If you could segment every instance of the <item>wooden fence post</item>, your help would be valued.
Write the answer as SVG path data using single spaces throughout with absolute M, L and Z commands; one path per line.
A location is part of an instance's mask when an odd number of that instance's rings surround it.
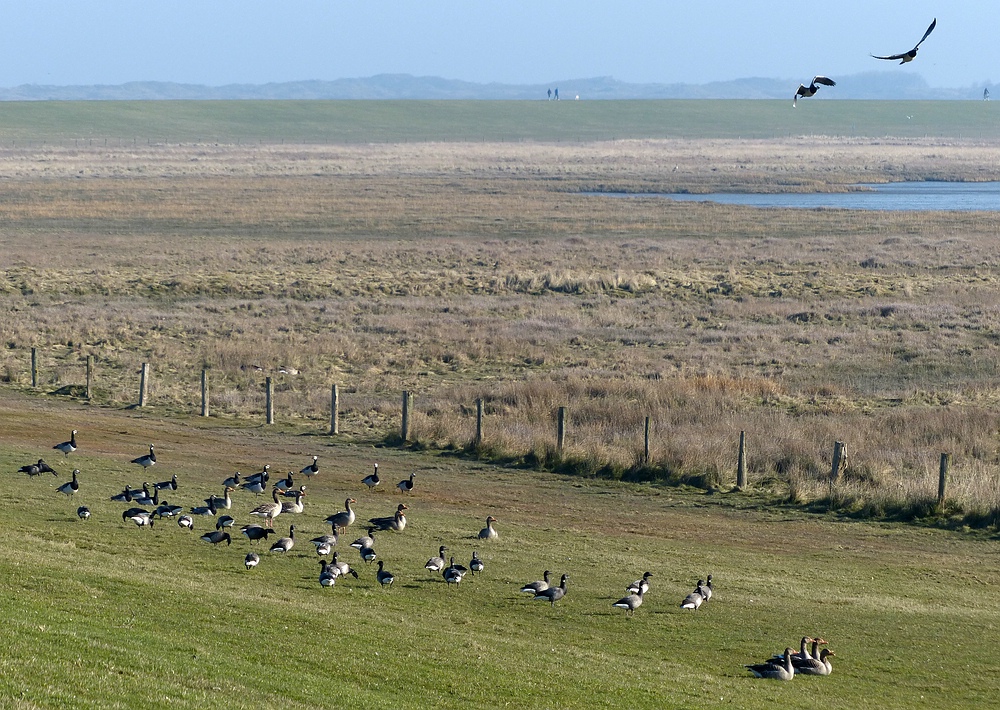
M 333 384 L 331 391 L 331 407 L 330 434 L 335 435 L 339 434 L 339 384 Z
M 37 357 L 37 347 L 31 347 L 31 383 L 33 388 L 38 386 Z
M 266 424 L 270 425 L 274 423 L 273 390 L 273 382 L 271 377 L 267 375 L 265 385 L 265 398 L 266 420 Z
M 143 407 L 146 406 L 148 398 L 148 390 L 150 383 L 149 379 L 150 364 L 143 362 L 141 368 L 139 400 L 139 407 Z
M 92 384 L 94 369 L 94 355 L 88 355 L 86 362 L 86 396 L 87 400 L 92 400 Z
M 943 506 L 946 495 L 946 484 L 950 463 L 950 454 L 946 453 L 941 453 L 940 458 L 939 475 L 938 498 L 937 504 L 940 509 Z
M 831 482 L 836 483 L 839 479 L 840 473 L 842 469 L 846 464 L 846 448 L 844 442 L 835 441 L 831 472 Z
M 737 488 L 742 491 L 746 488 L 746 446 L 745 431 L 741 431 L 739 439 L 738 461 L 737 474 Z
M 646 416 L 644 424 L 644 463 L 648 465 L 650 457 L 650 438 L 651 420 L 650 416 Z
M 201 417 L 209 417 L 209 393 L 208 372 L 207 368 L 203 368 L 201 374 Z
M 402 397 L 402 409 L 401 432 L 402 443 L 409 441 L 410 431 L 410 413 L 413 403 L 413 397 L 412 393 L 408 391 L 404 391 Z
M 477 410 L 476 417 L 476 425 L 475 446 L 481 446 L 483 439 L 483 427 L 484 403 L 482 398 L 477 398 L 476 403 Z
M 557 424 L 557 450 L 561 452 L 563 449 L 565 441 L 566 427 L 566 407 L 561 405 L 558 409 Z

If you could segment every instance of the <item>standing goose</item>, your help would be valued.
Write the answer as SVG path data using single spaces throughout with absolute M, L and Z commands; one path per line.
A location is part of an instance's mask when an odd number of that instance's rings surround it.
M 353 524 L 356 518 L 355 511 L 351 508 L 351 504 L 357 501 L 352 498 L 345 499 L 345 510 L 329 516 L 325 521 L 333 526 L 338 533 L 344 532 L 349 525 Z
M 88 520 L 91 516 L 91 512 L 87 506 L 80 506 L 77 510 L 78 517 L 82 520 Z
M 550 570 L 545 570 L 543 574 L 543 580 L 536 581 L 525 584 L 519 591 L 523 593 L 529 593 L 535 595 L 549 588 L 550 584 L 549 580 L 550 574 Z
M 174 474 L 170 480 L 153 483 L 156 490 L 177 490 L 178 487 L 177 476 L 178 475 Z
M 705 598 L 704 593 L 704 580 L 699 580 L 696 589 L 683 600 L 680 606 L 683 609 L 692 609 L 697 610 L 704 601 Z
M 376 559 L 377 555 L 373 547 L 366 546 L 359 549 L 360 556 L 364 560 L 366 564 L 370 564 L 372 562 Z
M 77 445 L 76 438 L 77 430 L 72 430 L 70 440 L 62 442 L 53 446 L 53 449 L 60 451 L 67 456 L 77 449 Z
M 408 479 L 403 479 L 397 483 L 397 487 L 401 493 L 408 493 L 412 492 L 414 485 L 414 481 L 415 473 L 411 473 Z
M 806 675 L 818 675 L 823 676 L 830 675 L 833 669 L 828 657 L 837 655 L 829 649 L 823 649 L 818 658 L 802 659 L 797 660 L 793 655 L 792 662 L 794 672 Z
M 72 496 L 79 490 L 78 475 L 80 473 L 79 469 L 74 469 L 72 473 L 72 480 L 61 485 L 56 490 L 68 496 Z
M 156 457 L 154 451 L 154 446 L 150 444 L 148 454 L 134 459 L 130 462 L 141 466 L 145 469 L 156 464 Z
M 645 593 L 648 591 L 649 587 L 648 579 L 653 576 L 652 572 L 646 571 L 641 578 L 631 583 L 625 590 L 631 594 L 635 594 L 640 592 Z
M 439 548 L 439 552 L 438 556 L 430 558 L 425 564 L 425 568 L 433 572 L 443 571 L 445 564 L 444 553 L 448 548 L 442 544 Z
M 295 502 L 286 501 L 282 502 L 282 513 L 301 514 L 304 510 L 304 504 L 303 499 L 306 494 L 301 488 L 295 492 Z
M 367 534 L 358 538 L 349 545 L 359 550 L 364 547 L 374 547 L 374 536 L 376 529 L 370 526 L 367 531 Z
M 378 570 L 376 574 L 376 579 L 383 589 L 389 586 L 391 586 L 394 581 L 394 575 L 383 567 L 383 561 L 379 561 L 378 566 Z
M 321 559 L 320 562 L 321 567 L 319 577 L 319 582 L 322 587 L 333 587 L 336 581 L 337 573 L 333 571 L 327 561 Z
M 919 46 L 926 39 L 936 26 L 936 18 L 934 18 L 922 37 L 915 47 L 908 51 L 903 53 L 885 56 L 870 55 L 874 58 L 884 60 L 893 60 L 900 59 L 900 65 L 911 61 L 916 57 Z
M 229 533 L 223 531 L 217 530 L 205 534 L 200 537 L 201 540 L 211 543 L 213 545 L 217 545 L 222 542 L 226 542 L 227 546 L 231 545 L 231 537 Z
M 392 517 L 386 517 L 372 518 L 368 520 L 376 529 L 382 531 L 389 530 L 401 532 L 405 529 L 407 521 L 403 511 L 408 509 L 407 505 L 400 503 Z
M 469 568 L 472 575 L 475 576 L 475 572 L 482 572 L 484 569 L 484 565 L 483 561 L 479 558 L 478 554 L 475 550 L 472 554 L 472 558 L 470 562 Z
M 318 461 L 318 456 L 313 455 L 313 459 L 311 464 L 306 466 L 300 470 L 300 474 L 310 477 L 315 475 L 319 472 Z
M 448 586 L 455 584 L 459 584 L 467 571 L 467 568 L 461 565 L 456 565 L 454 561 L 454 557 L 451 557 L 449 566 L 443 570 L 442 574 L 445 581 Z
M 180 515 L 177 520 L 178 526 L 184 529 L 193 530 L 193 518 L 188 515 Z
M 295 525 L 291 525 L 289 529 L 289 533 L 288 537 L 280 537 L 270 548 L 270 552 L 275 552 L 284 553 L 290 551 L 294 546 L 294 539 Z
M 221 485 L 225 488 L 226 487 L 231 487 L 235 490 L 241 486 L 242 477 L 240 472 L 236 471 L 233 476 L 231 476 L 224 480 Z
M 362 479 L 362 483 L 366 485 L 370 491 L 374 490 L 380 484 L 380 480 L 378 472 L 378 463 L 374 463 L 374 472 Z
M 491 515 L 486 518 L 486 527 L 480 530 L 478 534 L 479 539 L 487 540 L 488 539 L 496 539 L 499 537 L 498 533 L 493 526 L 493 522 L 499 522 L 496 518 Z
M 338 537 L 335 531 L 331 533 L 314 538 L 309 541 L 316 546 L 318 554 L 324 555 L 329 554 L 332 549 L 338 542 Z M 327 551 L 325 552 L 319 552 L 321 547 L 325 547 Z
M 536 593 L 533 598 L 536 600 L 545 600 L 550 601 L 550 605 L 554 607 L 555 602 L 564 597 L 566 593 L 566 583 L 568 578 L 568 574 L 562 574 L 560 585 L 556 587 L 549 587 Z
M 794 669 L 792 665 L 792 648 L 786 648 L 781 662 L 776 663 L 768 662 L 744 666 L 749 670 L 758 678 L 764 678 L 782 680 L 791 680 L 794 676 Z
M 264 518 L 266 523 L 267 527 L 273 527 L 273 521 L 282 511 L 282 504 L 280 500 L 279 502 L 277 489 L 272 491 L 272 502 L 262 504 L 250 511 L 250 514 Z
M 265 528 L 259 525 L 246 525 L 241 527 L 241 533 L 248 538 L 251 543 L 262 539 L 266 540 L 269 535 L 276 532 L 270 528 Z
M 244 561 L 246 569 L 249 570 L 257 566 L 260 562 L 260 558 L 258 554 L 254 552 L 249 552 L 246 556 Z
M 627 615 L 634 615 L 634 610 L 642 605 L 644 591 L 641 586 L 634 592 L 624 597 L 613 603 L 614 607 L 625 609 Z

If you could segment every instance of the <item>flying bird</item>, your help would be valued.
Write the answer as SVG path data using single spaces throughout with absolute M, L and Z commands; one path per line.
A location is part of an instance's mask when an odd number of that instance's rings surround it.
M 919 46 L 930 34 L 934 29 L 936 25 L 936 17 L 929 26 L 920 40 L 912 49 L 904 53 L 887 56 L 870 55 L 874 58 L 885 60 L 901 60 L 900 64 L 906 63 L 911 61 L 916 57 Z
M 811 97 L 815 95 L 819 89 L 818 84 L 832 87 L 836 85 L 835 81 L 827 77 L 820 75 L 814 77 L 809 85 L 800 84 L 793 98 L 793 107 L 797 106 L 797 98 L 801 96 L 805 98 Z

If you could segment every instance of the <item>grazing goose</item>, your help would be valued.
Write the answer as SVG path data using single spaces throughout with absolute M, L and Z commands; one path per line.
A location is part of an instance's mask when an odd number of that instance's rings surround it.
M 359 550 L 364 547 L 374 547 L 374 536 L 376 529 L 370 526 L 367 531 L 367 534 L 358 538 L 349 545 Z
M 375 463 L 373 473 L 365 477 L 361 482 L 366 485 L 370 491 L 375 489 L 381 483 L 378 473 L 378 463 Z
M 78 517 L 82 520 L 88 520 L 91 516 L 91 512 L 87 506 L 80 506 L 77 510 Z
M 650 572 L 646 571 L 641 578 L 631 583 L 625 590 L 631 594 L 635 594 L 640 592 L 644 594 L 648 591 L 649 586 L 648 579 L 654 575 Z
M 837 655 L 829 649 L 823 649 L 818 658 L 802 659 L 796 660 L 793 654 L 792 663 L 795 673 L 799 673 L 805 675 L 818 675 L 823 676 L 830 675 L 833 669 L 829 657 Z
M 545 570 L 543 574 L 543 580 L 536 581 L 525 584 L 519 591 L 523 593 L 537 594 L 549 588 L 550 586 L 549 580 L 550 574 L 550 570 Z
M 254 542 L 262 539 L 266 540 L 269 535 L 276 533 L 273 529 L 263 527 L 259 525 L 246 525 L 241 527 L 241 533 L 248 538 L 251 542 Z
M 224 487 L 231 487 L 235 490 L 241 486 L 242 478 L 241 474 L 238 470 L 233 475 L 227 478 L 220 484 Z
M 61 452 L 67 456 L 77 449 L 77 445 L 76 438 L 77 430 L 72 430 L 70 440 L 62 442 L 53 446 L 52 448 Z
M 339 560 L 339 555 L 335 552 L 329 566 L 336 571 L 337 576 L 342 576 L 350 574 L 357 580 L 359 577 L 356 571 L 350 567 L 348 563 Z
M 634 610 L 642 605 L 644 591 L 641 585 L 637 590 L 637 591 L 626 596 L 613 603 L 614 607 L 625 609 L 627 615 L 634 615 Z
M 123 522 L 133 517 L 139 516 L 148 517 L 152 517 L 152 512 L 144 508 L 137 507 L 133 507 L 123 511 L 122 516 Z
M 536 600 L 545 600 L 550 601 L 550 605 L 554 607 L 555 602 L 559 600 L 565 596 L 566 590 L 566 583 L 568 578 L 568 574 L 562 574 L 560 585 L 555 587 L 550 586 L 546 589 L 537 592 L 533 598 Z
M 685 609 L 692 609 L 697 610 L 704 601 L 705 598 L 704 593 L 704 580 L 699 580 L 698 584 L 695 590 L 682 601 L 680 608 Z
M 329 542 L 321 542 L 316 544 L 316 551 L 319 556 L 324 556 L 328 555 L 332 552 L 333 548 L 333 544 Z
M 110 500 L 120 502 L 131 502 L 133 499 L 133 493 L 130 485 L 126 484 L 124 489 L 121 493 L 111 496 Z
M 191 508 L 190 511 L 192 515 L 217 516 L 217 509 L 213 503 L 210 503 L 205 506 L 196 506 Z
M 202 535 L 199 539 L 210 543 L 213 545 L 217 545 L 222 542 L 226 542 L 227 546 L 231 545 L 231 537 L 229 533 L 223 531 L 217 530 Z
M 415 473 L 411 473 L 408 479 L 404 479 L 398 482 L 397 487 L 401 493 L 408 493 L 412 492 L 414 485 L 414 481 Z
M 316 537 L 310 540 L 317 548 L 317 552 L 321 546 L 326 546 L 329 550 L 338 543 L 338 537 L 335 531 L 332 531 L 332 533 Z M 329 552 L 324 553 L 318 553 L 321 554 L 329 554 Z
M 403 511 L 408 509 L 407 505 L 400 503 L 392 517 L 369 518 L 369 522 L 377 529 L 382 531 L 389 530 L 401 532 L 405 529 L 407 523 L 405 515 Z
M 57 487 L 57 491 L 58 491 L 68 496 L 74 495 L 79 489 L 78 474 L 80 473 L 79 469 L 74 469 L 72 472 L 72 480 Z
M 445 564 L 444 553 L 448 548 L 442 544 L 439 548 L 439 552 L 438 556 L 430 558 L 425 564 L 425 568 L 433 572 L 443 571 Z
M 325 521 L 333 526 L 338 533 L 345 531 L 348 526 L 354 523 L 356 516 L 355 511 L 351 508 L 351 504 L 357 501 L 352 498 L 345 499 L 345 510 L 329 516 Z
M 154 520 L 148 511 L 143 511 L 144 514 L 136 514 L 128 516 L 123 516 L 123 522 L 130 520 L 139 527 L 146 527 L 153 528 Z
M 280 537 L 270 548 L 270 552 L 275 552 L 284 553 L 290 551 L 294 546 L 294 539 L 295 525 L 291 525 L 289 529 L 289 533 L 288 537 Z
M 216 522 L 216 529 L 221 530 L 227 528 L 233 528 L 235 521 L 233 517 L 229 515 L 222 515 L 224 516 L 219 516 Z
M 394 581 L 394 575 L 390 572 L 384 569 L 383 565 L 384 565 L 383 561 L 379 561 L 378 566 L 378 570 L 376 574 L 376 579 L 384 590 L 387 586 L 391 586 Z
M 469 568 L 472 575 L 475 576 L 475 572 L 482 572 L 484 569 L 484 565 L 483 561 L 479 558 L 478 554 L 475 550 L 472 554 L 472 558 L 470 562 Z
M 337 578 L 338 574 L 331 569 L 329 563 L 325 560 L 320 560 L 321 569 L 319 576 L 319 582 L 322 587 L 333 587 Z
M 836 81 L 824 76 L 818 75 L 814 77 L 809 85 L 800 84 L 793 98 L 793 107 L 797 106 L 797 98 L 802 97 L 806 98 L 814 96 L 819 89 L 818 84 L 832 87 L 836 85 Z
M 180 515 L 177 520 L 178 526 L 184 529 L 193 530 L 193 524 L 194 522 L 192 517 L 188 515 Z
M 226 485 L 224 488 L 224 494 L 221 498 L 217 496 L 213 495 L 205 499 L 206 504 L 210 506 L 214 506 L 217 510 L 222 509 L 230 510 L 232 506 L 231 492 L 235 489 Z
M 312 463 L 306 466 L 300 470 L 300 474 L 310 477 L 315 475 L 319 472 L 318 461 L 318 456 L 314 455 Z
M 157 482 L 153 484 L 156 490 L 177 490 L 178 487 L 177 476 L 178 475 L 174 474 L 170 480 L 166 481 Z
M 294 503 L 289 501 L 282 502 L 282 513 L 302 514 L 304 507 L 304 503 L 303 499 L 306 494 L 304 490 L 295 491 L 295 499 Z
M 783 657 L 783 661 L 777 663 L 769 662 L 744 666 L 749 670 L 758 678 L 764 678 L 782 680 L 791 680 L 794 676 L 794 670 L 791 659 L 792 653 L 792 648 L 786 648 Z
M 277 490 L 272 491 L 272 502 L 262 504 L 250 511 L 250 514 L 264 518 L 268 527 L 273 527 L 273 521 L 282 511 L 282 504 L 279 500 Z
M 148 454 L 134 459 L 130 462 L 141 466 L 145 469 L 156 464 L 156 457 L 154 451 L 154 446 L 150 444 Z
M 885 56 L 870 55 L 874 58 L 884 60 L 901 60 L 900 64 L 906 63 L 911 61 L 916 57 L 919 46 L 926 39 L 936 26 L 936 18 L 934 18 L 922 37 L 918 43 L 910 50 L 903 53 Z
M 449 586 L 452 584 L 459 584 L 467 571 L 467 568 L 461 565 L 456 565 L 454 561 L 454 557 L 451 557 L 449 566 L 443 570 L 442 574 L 445 581 Z
M 257 566 L 260 562 L 260 558 L 258 554 L 254 552 L 249 552 L 246 556 L 244 561 L 246 569 L 249 570 Z
M 496 539 L 499 537 L 498 533 L 493 526 L 493 522 L 498 522 L 496 518 L 491 515 L 486 518 L 486 527 L 480 530 L 478 534 L 479 539 Z
M 283 479 L 280 479 L 273 484 L 275 489 L 277 489 L 279 493 L 284 493 L 294 488 L 293 473 L 289 470 L 287 477 Z
M 166 501 L 162 501 L 153 512 L 153 515 L 161 518 L 168 517 L 174 517 L 178 515 L 183 511 L 183 507 L 179 505 L 174 505 L 170 504 Z

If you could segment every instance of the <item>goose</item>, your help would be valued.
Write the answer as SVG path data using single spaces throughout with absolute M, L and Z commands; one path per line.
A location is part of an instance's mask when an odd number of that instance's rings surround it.
M 472 558 L 470 562 L 469 568 L 472 575 L 475 576 L 475 572 L 482 572 L 484 569 L 484 565 L 483 561 L 479 558 L 478 554 L 475 550 L 472 554 Z
M 800 84 L 793 98 L 793 107 L 797 106 L 797 98 L 802 97 L 806 98 L 814 96 L 819 89 L 818 84 L 832 87 L 836 85 L 836 81 L 824 76 L 818 75 L 814 77 L 809 85 Z
M 312 463 L 302 468 L 300 471 L 301 474 L 310 477 L 315 475 L 319 472 L 318 461 L 318 456 L 313 455 Z
M 154 483 L 153 485 L 156 490 L 177 490 L 178 487 L 177 476 L 178 475 L 174 474 L 170 480 L 158 482 Z
M 377 580 L 384 590 L 387 586 L 391 586 L 394 581 L 394 575 L 390 572 L 384 569 L 384 565 L 383 561 L 379 561 L 376 576 Z
M 345 499 L 345 510 L 329 516 L 325 521 L 333 526 L 338 533 L 344 531 L 349 525 L 353 524 L 356 518 L 355 511 L 351 508 L 351 504 L 357 501 L 352 498 Z
M 404 479 L 398 482 L 397 487 L 401 493 L 407 493 L 412 492 L 414 485 L 414 481 L 415 473 L 411 473 L 408 479 Z
M 206 504 L 212 506 L 213 504 L 216 509 L 231 509 L 232 504 L 231 493 L 234 489 L 227 486 L 224 489 L 224 494 L 221 498 L 217 496 L 213 495 L 205 499 Z
M 156 457 L 154 451 L 154 446 L 150 444 L 148 454 L 134 459 L 130 462 L 141 466 L 145 469 L 156 464 Z
M 241 486 L 242 477 L 240 472 L 236 471 L 233 475 L 227 478 L 220 484 L 224 487 L 231 487 L 235 490 Z
M 626 596 L 613 603 L 612 606 L 624 609 L 628 616 L 634 615 L 634 610 L 642 605 L 644 591 L 641 585 L 637 591 Z
M 272 491 L 272 502 L 262 504 L 250 511 L 250 514 L 264 518 L 268 527 L 273 527 L 273 521 L 282 511 L 282 505 L 278 498 L 277 490 Z
M 916 57 L 919 46 L 926 39 L 936 26 L 936 18 L 934 18 L 922 37 L 918 43 L 910 50 L 903 53 L 885 56 L 870 55 L 874 58 L 884 60 L 901 60 L 900 65 L 911 61 Z
M 259 481 L 266 483 L 269 479 L 270 464 L 265 464 L 260 472 L 254 473 L 244 479 L 247 483 Z
M 648 591 L 649 586 L 648 579 L 654 575 L 650 572 L 646 571 L 641 578 L 631 583 L 625 590 L 631 594 L 635 594 L 641 591 L 643 594 Z
M 39 459 L 36 464 L 30 464 L 20 467 L 18 471 L 27 474 L 31 477 L 47 472 L 51 473 L 55 476 L 58 475 L 56 471 L 49 466 L 43 459 Z
M 133 500 L 136 504 L 145 506 L 152 505 L 158 505 L 158 491 L 154 491 L 152 496 L 150 495 L 148 483 L 144 482 L 142 486 L 142 493 L 133 492 L 132 496 Z
M 363 547 L 359 549 L 359 554 L 366 564 L 370 564 L 372 562 L 376 559 L 377 555 L 373 547 Z
M 430 558 L 425 564 L 425 568 L 433 572 L 443 571 L 445 564 L 444 553 L 448 548 L 442 544 L 439 548 L 439 552 L 438 556 Z
M 813 638 L 804 635 L 800 642 L 800 650 L 792 654 L 793 663 L 801 661 L 807 661 L 819 658 L 819 646 L 827 644 L 826 640 L 819 637 Z M 771 660 L 779 660 L 782 658 L 781 654 L 775 654 Z M 811 651 L 807 647 L 811 642 Z
M 499 522 L 496 518 L 491 515 L 486 518 L 486 527 L 480 530 L 478 537 L 483 540 L 490 539 L 495 539 L 499 537 L 498 533 L 493 526 L 493 522 Z
M 703 585 L 704 581 L 700 579 L 695 590 L 682 601 L 680 608 L 685 609 L 692 609 L 697 610 L 705 600 Z
M 818 658 L 804 659 L 796 660 L 794 656 L 792 658 L 792 663 L 795 673 L 799 673 L 805 675 L 818 675 L 823 676 L 830 675 L 833 669 L 829 657 L 837 655 L 829 649 L 823 649 Z
M 712 582 L 713 576 L 709 574 L 706 579 L 707 579 L 706 583 L 703 588 L 703 594 L 707 603 L 712 597 L 714 592 Z
M 289 470 L 287 477 L 283 479 L 280 479 L 274 483 L 274 486 L 281 494 L 294 488 L 293 473 Z
M 380 483 L 380 479 L 378 473 L 378 463 L 374 463 L 374 472 L 362 479 L 362 483 L 366 485 L 370 491 L 375 489 Z
M 319 556 L 324 556 L 328 555 L 332 552 L 333 548 L 333 544 L 329 542 L 322 542 L 316 544 L 316 551 Z
M 229 515 L 224 515 L 219 517 L 216 522 L 216 529 L 219 530 L 226 528 L 233 528 L 235 521 L 233 517 Z
M 338 553 L 334 552 L 330 565 L 336 572 L 337 576 L 342 576 L 350 574 L 356 579 L 359 579 L 357 572 L 353 569 L 352 569 L 348 563 L 340 561 L 339 558 Z
M 306 494 L 304 490 L 299 490 L 295 492 L 295 502 L 286 501 L 282 502 L 282 513 L 288 513 L 299 514 L 303 512 L 304 506 L 303 498 Z
M 299 493 L 306 493 L 306 487 L 304 484 L 295 489 L 279 490 L 279 495 L 286 498 L 293 498 Z
M 369 522 L 379 530 L 389 530 L 401 532 L 405 529 L 407 523 L 405 515 L 403 511 L 408 509 L 407 505 L 401 503 L 397 507 L 397 509 L 392 517 L 370 518 Z
M 543 574 L 543 580 L 536 581 L 528 583 L 522 586 L 519 591 L 523 593 L 537 594 L 549 588 L 550 584 L 549 582 L 550 572 L 549 570 L 545 570 Z
M 322 587 L 333 587 L 335 583 L 337 575 L 330 567 L 329 563 L 325 560 L 320 560 L 321 568 L 319 576 L 319 582 Z
M 536 593 L 533 598 L 536 600 L 545 600 L 550 601 L 550 605 L 554 607 L 555 602 L 561 599 L 566 594 L 566 583 L 568 578 L 568 574 L 562 574 L 560 585 L 555 587 L 549 587 Z
M 52 448 L 62 452 L 66 456 L 77 449 L 77 445 L 76 438 L 77 430 L 72 430 L 70 440 L 62 442 L 53 446 Z
M 258 479 L 253 481 L 247 480 L 244 483 L 240 484 L 243 489 L 258 496 L 267 490 L 267 485 L 266 480 L 262 480 Z
M 332 549 L 332 547 L 336 545 L 338 541 L 338 537 L 334 530 L 331 534 L 321 535 L 309 541 L 316 546 L 318 551 L 321 546 L 325 546 Z M 329 554 L 329 552 L 324 553 L 318 553 L 321 554 Z
M 246 525 L 241 527 L 241 533 L 248 538 L 251 542 L 254 542 L 262 539 L 266 540 L 269 535 L 275 532 L 272 528 L 265 528 L 259 525 Z
M 178 516 L 177 522 L 178 526 L 184 529 L 193 530 L 193 518 L 187 514 Z
M 174 505 L 170 504 L 166 501 L 162 501 L 153 512 L 153 515 L 161 518 L 168 517 L 174 517 L 178 515 L 183 511 L 183 507 L 179 505 Z
M 121 493 L 111 496 L 110 500 L 120 502 L 131 502 L 133 499 L 133 493 L 130 485 L 126 484 L 124 489 Z
M 210 503 L 205 506 L 196 506 L 191 508 L 189 512 L 193 515 L 213 516 L 217 516 L 217 509 L 214 505 L 214 503 Z
M 295 525 L 291 525 L 289 529 L 289 533 L 288 537 L 280 537 L 270 548 L 270 552 L 275 552 L 284 553 L 290 551 L 294 546 L 294 539 Z
M 140 507 L 133 507 L 123 511 L 122 516 L 123 522 L 128 519 L 138 516 L 148 517 L 152 517 L 151 511 Z
M 260 561 L 260 558 L 258 554 L 254 552 L 249 552 L 246 556 L 244 561 L 246 569 L 250 570 L 258 565 Z
M 449 566 L 443 570 L 442 575 L 447 585 L 455 584 L 459 584 L 467 571 L 467 568 L 461 565 L 456 565 L 454 561 L 454 557 L 451 557 Z
M 57 487 L 57 491 L 68 496 L 74 495 L 79 489 L 78 474 L 80 473 L 79 469 L 74 469 L 72 473 L 72 480 Z
M 227 546 L 231 545 L 231 537 L 229 533 L 223 531 L 217 530 L 205 534 L 200 537 L 201 540 L 211 543 L 213 545 L 217 545 L 222 542 L 226 542 Z
M 781 680 L 791 680 L 794 676 L 794 671 L 791 660 L 792 652 L 792 648 L 786 648 L 783 657 L 783 661 L 777 663 L 767 662 L 759 664 L 748 665 L 744 666 L 753 673 L 756 677 Z
M 125 517 L 123 515 L 123 522 L 130 520 L 139 527 L 146 527 L 153 528 L 154 520 L 147 510 L 144 514 L 137 514 Z
M 77 510 L 78 517 L 82 520 L 88 520 L 91 516 L 91 512 L 87 506 L 80 506 Z
M 366 547 L 374 547 L 374 536 L 376 529 L 370 526 L 367 531 L 367 534 L 358 538 L 350 544 L 350 546 L 359 549 Z

